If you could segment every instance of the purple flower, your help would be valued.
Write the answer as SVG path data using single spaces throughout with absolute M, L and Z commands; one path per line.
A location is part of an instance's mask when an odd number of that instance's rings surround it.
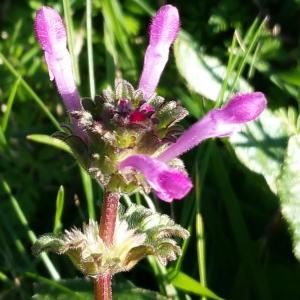
M 139 84 L 139 88 L 143 91 L 145 100 L 149 99 L 153 95 L 159 81 L 162 72 L 167 62 L 169 54 L 169 48 L 174 41 L 179 30 L 179 25 L 180 25 L 178 9 L 171 5 L 164 5 L 159 10 L 153 19 L 150 28 L 150 42 L 145 54 L 144 65 Z
M 202 142 L 203 140 L 214 137 L 222 137 L 227 136 L 240 129 L 242 125 L 257 118 L 262 113 L 266 106 L 267 102 L 263 94 L 259 92 L 254 93 L 243 94 L 233 97 L 222 109 L 214 109 L 184 132 L 181 136 L 155 159 L 149 156 L 143 155 L 133 155 L 128 157 L 119 164 L 119 168 L 131 167 L 143 173 L 150 186 L 154 189 L 158 197 L 165 201 L 170 202 L 174 199 L 182 199 L 190 190 L 192 185 L 186 174 L 182 171 L 168 167 L 165 163 L 188 151 Z
M 243 94 L 234 96 L 222 109 L 213 109 L 205 116 L 200 120 L 194 124 L 181 135 L 176 142 L 159 155 L 158 159 L 165 162 L 177 157 L 188 151 L 199 144 L 204 140 L 210 138 L 228 136 L 242 127 L 243 124 L 256 119 L 261 114 L 265 108 L 267 103 L 265 96 L 259 92 Z
M 148 183 L 155 191 L 157 196 L 161 199 L 167 202 L 170 202 L 174 199 L 180 199 L 186 196 L 191 189 L 192 188 L 192 184 L 187 174 L 182 171 L 169 167 L 164 163 L 158 160 L 145 155 L 140 155 L 136 154 L 138 155 L 133 155 L 127 158 L 120 163 L 119 168 L 121 170 L 130 167 L 135 169 L 143 173 Z
M 165 201 L 170 202 L 174 199 L 182 199 L 190 190 L 192 185 L 186 174 L 182 171 L 168 167 L 166 163 L 188 151 L 199 144 L 204 140 L 210 138 L 227 136 L 240 129 L 242 125 L 257 118 L 266 107 L 266 99 L 262 93 L 258 92 L 254 93 L 242 94 L 234 96 L 222 109 L 214 109 L 184 132 L 181 136 L 155 159 L 152 157 L 144 155 L 132 155 L 128 157 L 119 164 L 119 169 L 123 169 L 126 167 L 131 167 L 143 173 L 150 186 L 154 189 L 158 197 Z M 162 72 L 168 59 L 169 49 L 176 37 L 180 24 L 178 12 L 176 8 L 170 5 L 164 5 L 157 13 L 153 19 L 150 29 L 150 43 L 145 53 L 144 66 L 140 80 L 139 87 L 143 92 L 145 101 L 153 95 Z M 144 119 L 144 115 L 138 110 L 132 115 L 132 119 L 140 121 Z
M 108 103 L 104 103 L 102 107 L 95 109 L 95 105 L 102 105 L 101 101 L 89 103 L 92 111 L 83 110 L 73 76 L 70 55 L 66 47 L 66 32 L 61 18 L 56 11 L 48 7 L 42 7 L 37 13 L 35 21 L 35 29 L 37 38 L 43 50 L 48 67 L 51 80 L 55 80 L 59 92 L 69 113 L 76 111 L 78 119 L 82 127 L 78 128 L 77 121 L 73 119 L 75 134 L 80 136 L 86 143 L 90 151 L 97 151 L 84 154 L 91 155 L 90 159 L 83 157 L 82 161 L 89 161 L 88 165 L 83 166 L 96 177 L 101 184 L 109 184 L 111 176 L 116 172 L 125 176 L 124 185 L 128 178 L 135 178 L 132 184 L 142 188 L 144 181 L 141 176 L 130 176 L 130 172 L 141 172 L 149 185 L 155 192 L 159 198 L 167 202 L 184 198 L 192 187 L 192 183 L 185 171 L 171 167 L 173 160 L 209 138 L 229 136 L 234 132 L 242 128 L 244 124 L 256 119 L 265 108 L 267 102 L 264 95 L 259 92 L 236 95 L 222 108 L 212 110 L 177 138 L 179 132 L 174 125 L 186 115 L 186 111 L 175 101 L 165 104 L 161 97 L 153 97 L 162 72 L 168 59 L 170 46 L 174 41 L 178 32 L 180 23 L 177 9 L 171 5 L 164 5 L 157 13 L 153 19 L 150 28 L 150 42 L 145 54 L 144 66 L 139 85 L 139 91 L 131 92 L 135 89 L 128 83 L 124 82 L 124 89 L 129 93 L 117 99 L 115 94 L 107 91 L 103 99 L 107 99 Z M 94 159 L 97 157 L 105 157 L 104 161 Z M 95 146 L 100 140 L 102 144 L 99 148 Z M 101 115 L 92 115 L 98 111 L 102 111 Z M 119 130 L 109 131 L 111 127 Z M 74 150 L 80 156 L 81 151 Z M 142 96 L 137 100 L 138 95 Z
M 77 90 L 72 70 L 71 58 L 66 46 L 67 43 L 65 27 L 61 18 L 57 11 L 47 6 L 44 6 L 37 11 L 35 21 L 35 31 L 37 39 L 43 49 L 46 62 L 49 70 L 50 80 L 54 79 L 57 87 L 66 107 L 69 112 L 75 111 L 81 109 L 80 98 L 79 94 Z

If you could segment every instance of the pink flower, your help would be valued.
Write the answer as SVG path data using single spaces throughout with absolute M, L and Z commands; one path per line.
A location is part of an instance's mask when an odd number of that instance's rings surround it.
M 265 108 L 267 103 L 265 96 L 259 92 L 255 92 L 255 93 L 241 94 L 234 97 L 221 109 L 213 109 L 205 116 L 200 120 L 194 124 L 181 135 L 175 143 L 169 146 L 169 148 L 159 155 L 158 159 L 162 161 L 168 161 L 181 155 L 199 144 L 204 140 L 209 138 L 229 136 L 234 132 L 240 129 L 242 125 L 257 118 L 261 114 Z
M 149 156 L 143 155 L 133 155 L 128 157 L 119 164 L 119 169 L 123 169 L 126 167 L 131 167 L 143 173 L 150 186 L 154 189 L 158 197 L 165 201 L 170 202 L 174 199 L 181 199 L 190 191 L 192 184 L 185 172 L 170 168 L 166 163 L 175 158 L 190 150 L 208 138 L 227 136 L 240 129 L 242 125 L 256 119 L 262 113 L 266 106 L 267 102 L 263 94 L 259 92 L 255 93 L 243 94 L 233 97 L 222 109 L 214 109 L 184 132 L 180 137 L 155 159 Z
M 165 201 L 170 202 L 174 199 L 178 200 L 186 196 L 193 186 L 186 172 L 168 166 L 171 161 L 209 138 L 222 137 L 230 135 L 234 132 L 241 129 L 244 124 L 256 119 L 265 109 L 267 102 L 264 95 L 258 91 L 254 93 L 235 95 L 223 108 L 212 110 L 200 120 L 185 131 L 174 143 L 170 143 L 166 149 L 156 157 L 136 153 L 127 157 L 118 164 L 119 171 L 125 174 L 131 169 L 141 172 L 158 197 Z M 150 124 L 159 124 L 160 120 L 156 120 L 157 106 L 148 102 L 154 93 L 163 70 L 168 60 L 170 46 L 174 41 L 178 32 L 180 23 L 177 9 L 171 5 L 164 5 L 157 13 L 153 19 L 150 28 L 150 42 L 145 54 L 144 65 L 138 88 L 143 92 L 143 101 L 133 108 L 130 100 L 126 98 L 118 99 L 117 109 L 113 112 L 119 116 L 116 120 L 122 120 L 128 118 L 128 124 L 134 128 L 143 128 L 143 122 L 148 124 L 145 128 L 154 131 Z M 43 50 L 48 67 L 51 80 L 55 80 L 59 92 L 69 113 L 82 110 L 80 99 L 75 83 L 72 71 L 70 55 L 66 47 L 66 34 L 62 19 L 56 11 L 48 7 L 42 7 L 37 13 L 35 20 L 35 29 L 37 38 Z M 177 121 L 184 117 L 185 113 L 173 110 L 177 116 Z M 82 138 L 84 134 L 78 127 L 77 132 Z M 99 115 L 95 124 L 99 126 Z M 74 120 L 73 124 L 76 130 L 77 124 Z M 104 119 L 109 117 L 106 112 Z
M 173 168 L 168 167 L 166 164 L 158 160 L 145 155 L 132 155 L 121 162 L 119 166 L 120 170 L 130 167 L 135 169 L 143 173 L 148 183 L 155 191 L 157 196 L 161 199 L 167 202 L 171 202 L 174 199 L 180 199 L 186 196 L 192 187 L 192 184 L 186 173 Z
M 227 136 L 240 129 L 242 125 L 256 119 L 266 107 L 266 99 L 262 93 L 257 92 L 234 96 L 222 109 L 214 109 L 184 132 L 178 139 L 156 158 L 144 155 L 133 155 L 128 157 L 119 164 L 119 169 L 122 170 L 127 167 L 133 168 L 143 173 L 150 186 L 153 188 L 158 197 L 165 201 L 170 202 L 174 199 L 181 199 L 190 191 L 192 184 L 185 172 L 170 168 L 166 163 L 188 151 L 199 144 L 204 140 L 210 138 Z M 170 5 L 164 5 L 157 13 L 153 19 L 150 29 L 150 43 L 145 53 L 144 66 L 140 80 L 139 87 L 143 92 L 145 101 L 153 95 L 163 70 L 168 59 L 169 49 L 176 37 L 179 27 L 179 15 L 177 9 Z M 132 119 L 138 122 L 144 119 L 144 115 L 138 110 L 132 114 Z
M 69 112 L 75 111 L 81 109 L 80 97 L 76 86 L 72 70 L 71 58 L 66 46 L 67 42 L 65 27 L 61 18 L 57 11 L 47 6 L 44 6 L 37 11 L 35 21 L 35 31 L 37 39 L 43 49 L 46 62 L 49 70 L 50 80 L 55 80 L 56 85 L 66 107 Z
M 144 65 L 139 84 L 139 88 L 143 91 L 145 100 L 149 99 L 153 95 L 159 81 L 162 72 L 167 62 L 169 54 L 169 48 L 174 41 L 179 30 L 179 16 L 177 8 L 171 5 L 164 5 L 159 10 L 153 19 L 150 28 L 150 42 L 145 54 Z

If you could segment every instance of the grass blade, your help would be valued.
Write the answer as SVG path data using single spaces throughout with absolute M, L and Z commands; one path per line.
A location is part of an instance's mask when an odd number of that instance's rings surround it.
M 70 1 L 68 0 L 63 0 L 64 19 L 66 24 L 67 35 L 68 43 L 68 47 L 70 52 L 72 63 L 73 72 L 75 77 L 75 80 L 78 85 L 80 85 L 80 75 L 79 71 L 78 60 L 75 54 L 74 39 L 74 34 L 73 23 L 71 13 L 71 8 Z
M 10 187 L 6 181 L 2 180 L 1 180 L 4 190 L 7 194 L 10 202 L 15 212 L 18 219 L 25 229 L 27 233 L 29 240 L 33 243 L 35 242 L 37 238 L 35 234 L 30 228 L 27 220 L 24 214 L 15 197 L 12 195 Z M 40 256 L 49 273 L 53 279 L 58 280 L 60 279 L 60 276 L 53 264 L 46 253 L 42 253 Z
M 106 19 L 107 19 L 104 14 L 104 40 L 105 52 L 106 72 L 106 76 L 108 83 L 112 86 L 114 85 L 116 64 L 117 60 L 117 52 L 116 48 L 114 35 L 112 31 L 112 29 L 109 25 Z
M 93 31 L 92 24 L 92 1 L 90 0 L 86 0 L 86 20 L 87 36 L 87 40 L 88 60 L 89 82 L 90 91 L 90 95 L 93 100 L 95 96 L 95 88 L 94 67 L 93 51 L 92 36 Z
M 217 98 L 217 100 L 215 106 L 215 107 L 219 107 L 221 106 L 224 99 L 225 93 L 227 89 L 228 85 L 228 81 L 232 71 L 233 71 L 237 62 L 237 56 L 235 57 L 233 49 L 234 50 L 235 48 L 237 43 L 236 34 L 234 34 L 233 37 L 231 45 L 228 52 L 230 53 L 228 60 L 227 69 L 226 67 L 226 72 L 221 89 Z
M 0 58 L 8 69 L 12 75 L 14 75 L 16 78 L 20 78 L 20 83 L 22 86 L 28 93 L 41 109 L 47 116 L 51 121 L 55 127 L 59 130 L 61 129 L 59 123 L 54 116 L 49 110 L 42 100 L 21 76 L 18 71 L 14 68 L 2 53 L 0 51 Z
M 238 68 L 235 78 L 231 87 L 231 89 L 230 94 L 232 94 L 234 92 L 237 82 L 239 79 L 245 67 L 247 60 L 248 59 L 250 54 L 256 45 L 260 36 L 261 33 L 267 20 L 266 17 L 261 23 L 251 40 L 250 44 L 245 52 L 244 56 L 243 56 Z
M 3 130 L 1 126 L 0 127 L 0 145 L 1 147 L 5 147 L 7 144 L 7 143 Z
M 171 279 L 171 281 L 174 285 L 176 287 L 182 290 L 202 296 L 204 296 L 208 297 L 212 299 L 220 300 L 223 299 L 218 296 L 212 291 L 191 277 L 186 274 L 182 272 L 179 272 L 175 277 Z
M 27 265 L 30 265 L 30 258 L 26 251 L 25 247 L 23 243 L 16 235 L 8 219 L 7 214 L 4 213 L 0 211 L 1 223 L 5 232 L 6 232 L 13 242 L 17 250 L 19 255 L 23 258 L 24 262 L 26 262 Z M 13 251 L 9 250 L 13 253 L 15 253 L 15 251 Z M 8 244 L 6 240 L 5 242 L 7 244 Z
M 27 138 L 28 140 L 43 144 L 49 145 L 53 147 L 57 148 L 66 152 L 70 154 L 72 154 L 71 148 L 64 142 L 61 140 L 48 135 L 42 134 L 31 134 L 33 135 L 28 135 Z
M 196 212 L 196 230 L 197 248 L 198 266 L 198 270 L 200 277 L 200 282 L 205 288 L 207 284 L 206 277 L 206 272 L 205 251 L 205 245 L 204 226 L 203 221 L 200 212 Z M 202 300 L 206 300 L 206 296 L 205 298 L 203 295 Z
M 259 20 L 260 19 L 256 18 L 248 30 L 245 36 L 244 40 L 242 40 L 238 32 L 236 30 L 234 33 L 231 45 L 228 52 L 230 53 L 228 60 L 225 77 L 223 81 L 222 87 L 219 93 L 216 103 L 215 107 L 220 107 L 224 100 L 225 93 L 228 88 L 229 82 L 234 73 L 235 77 L 233 81 L 231 81 L 230 86 L 231 90 L 230 94 L 232 94 L 235 90 L 236 85 L 246 64 L 246 62 L 250 54 L 257 42 L 266 19 L 259 25 Z M 236 50 L 237 43 L 239 43 L 241 51 L 245 54 L 241 57 L 239 54 L 239 50 Z M 239 62 L 239 67 L 237 72 L 234 71 Z
M 8 122 L 10 115 L 13 103 L 14 102 L 16 93 L 20 83 L 20 76 L 16 81 L 14 85 L 12 87 L 7 103 L 5 112 L 2 119 L 1 126 L 2 124 L 2 130 L 4 134 L 7 128 Z
M 90 176 L 83 168 L 79 166 L 80 170 L 80 173 L 83 186 L 85 194 L 86 201 L 87 203 L 88 215 L 89 219 L 94 219 L 95 221 L 96 217 L 94 203 L 94 198 L 93 191 L 92 180 Z
M 149 16 L 153 16 L 155 12 L 145 1 L 141 0 L 131 0 L 143 9 Z
M 53 232 L 56 233 L 62 230 L 62 224 L 61 219 L 63 211 L 65 195 L 64 191 L 64 187 L 61 185 L 58 191 L 56 199 L 56 209 L 54 221 L 54 225 Z
M 125 55 L 124 59 L 125 58 L 131 70 L 135 72 L 136 68 L 135 67 L 135 59 L 132 50 L 129 45 L 130 45 L 128 34 L 122 11 L 121 6 L 118 0 L 112 1 L 106 0 L 102 0 L 102 11 L 105 22 L 107 27 L 113 35 L 113 39 L 117 41 L 122 51 Z

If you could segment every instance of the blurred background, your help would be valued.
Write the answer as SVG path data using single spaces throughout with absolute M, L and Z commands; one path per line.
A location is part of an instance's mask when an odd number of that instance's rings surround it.
M 191 232 L 191 238 L 183 244 L 183 254 L 180 259 L 164 268 L 152 259 L 142 261 L 133 271 L 114 277 L 115 299 L 259 299 L 300 299 L 300 266 L 300 139 L 299 135 L 300 39 L 300 0 L 255 0 L 251 1 L 215 0 L 187 1 L 168 1 L 179 9 L 182 29 L 170 54 L 170 58 L 160 82 L 158 92 L 167 99 L 178 99 L 191 113 L 182 124 L 186 128 L 202 116 L 217 103 L 225 103 L 234 93 L 255 90 L 264 92 L 268 100 L 268 109 L 261 118 L 230 138 L 206 142 L 183 157 L 195 186 L 187 198 L 171 205 L 159 202 L 152 196 L 132 195 L 130 200 L 145 205 L 154 204 L 157 210 L 170 215 Z M 33 25 L 36 10 L 43 5 L 54 6 L 65 18 L 76 77 L 81 96 L 89 96 L 93 90 L 99 95 L 102 89 L 113 85 L 115 76 L 121 77 L 137 85 L 148 40 L 148 27 L 151 16 L 165 2 L 145 0 L 76 0 L 40 1 L 2 0 L 0 4 L 0 299 L 92 299 L 91 283 L 80 275 L 66 257 L 51 255 L 34 258 L 30 248 L 36 237 L 46 232 L 60 231 L 99 217 L 102 195 L 102 189 L 80 169 L 71 155 L 65 152 L 64 145 L 50 136 L 58 129 L 58 124 L 66 121 L 66 114 L 56 89 L 50 80 L 41 49 L 35 39 Z

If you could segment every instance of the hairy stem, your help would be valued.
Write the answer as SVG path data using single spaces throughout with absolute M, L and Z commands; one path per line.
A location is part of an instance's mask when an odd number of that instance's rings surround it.
M 107 274 L 98 276 L 95 282 L 95 300 L 111 300 L 112 298 L 112 289 L 111 285 L 112 275 L 111 274 Z
M 113 240 L 115 226 L 118 209 L 118 205 L 120 196 L 118 193 L 106 192 L 104 195 L 101 213 L 99 229 L 99 234 L 102 239 L 108 247 L 112 244 Z M 95 281 L 95 300 L 112 300 L 112 290 L 111 285 L 112 275 L 110 272 L 105 274 L 99 275 Z

